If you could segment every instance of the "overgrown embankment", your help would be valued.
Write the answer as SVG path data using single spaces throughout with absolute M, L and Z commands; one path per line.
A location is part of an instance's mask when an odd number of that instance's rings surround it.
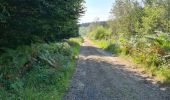
M 137 64 L 138 67 L 143 68 L 144 68 L 144 71 L 150 76 L 155 78 L 156 80 L 161 82 L 162 83 L 170 83 L 170 77 L 169 72 L 170 74 L 169 62 L 168 58 L 165 57 L 167 56 L 156 56 L 156 53 L 153 51 L 146 51 L 146 49 L 131 48 L 130 52 L 127 47 L 120 46 L 116 44 L 113 42 L 111 43 L 110 41 L 106 40 L 98 40 L 90 39 L 92 42 L 101 48 L 102 48 L 114 54 L 115 56 L 115 54 L 124 58 L 124 59 L 128 59 L 136 64 Z
M 168 0 L 162 1 L 143 2 L 141 6 L 140 2 L 136 1 L 120 0 L 116 0 L 115 4 L 113 6 L 111 11 L 111 15 L 114 16 L 111 20 L 107 21 L 107 25 L 102 25 L 97 22 L 92 23 L 88 28 L 87 37 L 88 37 L 95 43 L 101 47 L 112 52 L 112 53 L 120 55 L 125 55 L 132 59 L 135 63 L 140 64 L 142 64 L 146 70 L 148 72 L 158 80 L 162 82 L 166 82 L 170 83 L 170 33 L 170 29 L 169 10 L 170 6 L 168 5 L 169 1 Z
M 72 38 L 73 39 L 66 40 L 63 42 L 38 44 L 34 44 L 30 46 L 27 46 L 19 47 L 16 49 L 8 49 L 4 50 L 5 52 L 0 57 L 0 98 L 4 100 L 10 100 L 19 99 L 23 100 L 27 99 L 29 100 L 33 99 L 38 100 L 36 99 L 47 100 L 53 99 L 57 100 L 61 99 L 68 85 L 68 81 L 74 70 L 75 66 L 76 54 L 77 56 L 78 52 L 80 45 L 79 45 L 82 41 L 82 39 L 78 39 Z
M 74 0 L 70 1 L 62 0 L 1 0 L 0 3 L 0 99 L 5 100 L 47 100 L 60 99 L 66 89 L 68 82 L 70 76 L 73 71 L 75 63 L 75 56 L 77 55 L 79 46 L 77 39 L 64 40 L 70 38 L 79 36 L 78 27 L 79 27 L 78 22 L 79 18 L 84 12 L 84 0 Z

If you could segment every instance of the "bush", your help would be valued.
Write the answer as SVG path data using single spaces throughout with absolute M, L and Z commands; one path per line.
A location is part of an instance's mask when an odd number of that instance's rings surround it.
M 93 39 L 98 40 L 106 39 L 111 38 L 108 36 L 111 36 L 111 31 L 110 30 L 105 28 L 102 26 L 98 26 L 98 27 L 89 33 L 88 36 Z

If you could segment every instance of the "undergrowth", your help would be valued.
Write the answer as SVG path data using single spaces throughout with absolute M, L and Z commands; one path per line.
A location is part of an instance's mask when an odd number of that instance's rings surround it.
M 154 48 L 150 48 L 148 49 L 144 48 L 142 51 L 136 50 L 138 49 L 131 48 L 127 46 L 122 46 L 118 45 L 112 40 L 97 40 L 91 39 L 92 42 L 101 48 L 102 48 L 110 52 L 119 56 L 122 56 L 129 59 L 135 63 L 141 66 L 146 70 L 144 71 L 150 75 L 150 76 L 154 76 L 156 80 L 157 80 L 163 83 L 170 83 L 170 69 L 169 67 L 170 61 L 158 55 L 157 54 L 154 50 Z M 170 45 L 166 46 L 166 50 L 168 48 L 170 48 L 169 46 Z M 146 51 L 147 50 L 149 51 Z
M 25 46 L 19 47 L 16 49 L 4 49 L 5 53 L 3 53 L 0 57 L 0 98 L 3 100 L 60 100 L 65 92 L 68 86 L 69 82 L 69 80 L 74 70 L 75 66 L 76 55 L 78 54 L 79 47 L 79 43 L 81 43 L 83 39 L 73 39 L 73 38 L 64 42 L 63 42 L 44 44 L 34 44 L 30 46 Z

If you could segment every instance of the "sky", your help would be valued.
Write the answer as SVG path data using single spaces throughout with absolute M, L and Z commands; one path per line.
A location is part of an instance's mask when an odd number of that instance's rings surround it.
M 104 21 L 108 19 L 110 14 L 110 11 L 114 2 L 114 0 L 85 0 L 86 4 L 85 2 L 86 11 L 84 15 L 84 17 L 83 15 L 80 19 L 80 23 L 92 22 L 93 21 L 97 18 L 99 18 L 100 21 Z

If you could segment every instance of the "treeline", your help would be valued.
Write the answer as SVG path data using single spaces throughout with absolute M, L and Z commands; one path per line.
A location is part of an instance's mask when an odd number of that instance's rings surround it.
M 36 42 L 49 42 L 62 39 L 71 37 L 79 35 L 78 34 L 78 19 L 83 12 L 83 6 L 82 4 L 83 0 L 32 0 L 1 0 L 0 3 L 0 33 L 1 31 L 0 38 L 0 47 L 15 47 L 19 45 L 23 45 L 28 44 L 26 45 Z
M 94 22 L 89 22 L 87 23 L 83 23 L 78 26 L 83 27 L 88 27 L 90 25 L 92 25 L 90 24 Z M 96 21 L 96 23 L 102 25 L 106 25 L 108 23 L 105 21 Z
M 72 37 L 78 36 L 78 18 L 84 13 L 83 6 L 83 0 L 0 0 L 0 99 L 3 100 L 61 100 L 64 94 L 68 87 L 68 84 L 73 72 L 74 72 L 76 56 L 77 56 L 82 38 L 69 38 Z
M 90 37 L 95 42 L 102 47 L 107 49 L 113 52 L 114 53 L 127 55 L 129 56 L 137 63 L 143 64 L 151 74 L 152 75 L 156 75 L 159 80 L 164 81 L 169 81 L 170 83 L 170 69 L 169 71 L 170 63 L 170 1 L 168 0 L 141 0 L 143 1 L 135 0 L 116 0 L 115 3 L 112 8 L 111 13 L 112 18 L 109 20 L 107 25 L 100 25 L 96 23 L 91 24 L 89 27 L 88 37 Z

